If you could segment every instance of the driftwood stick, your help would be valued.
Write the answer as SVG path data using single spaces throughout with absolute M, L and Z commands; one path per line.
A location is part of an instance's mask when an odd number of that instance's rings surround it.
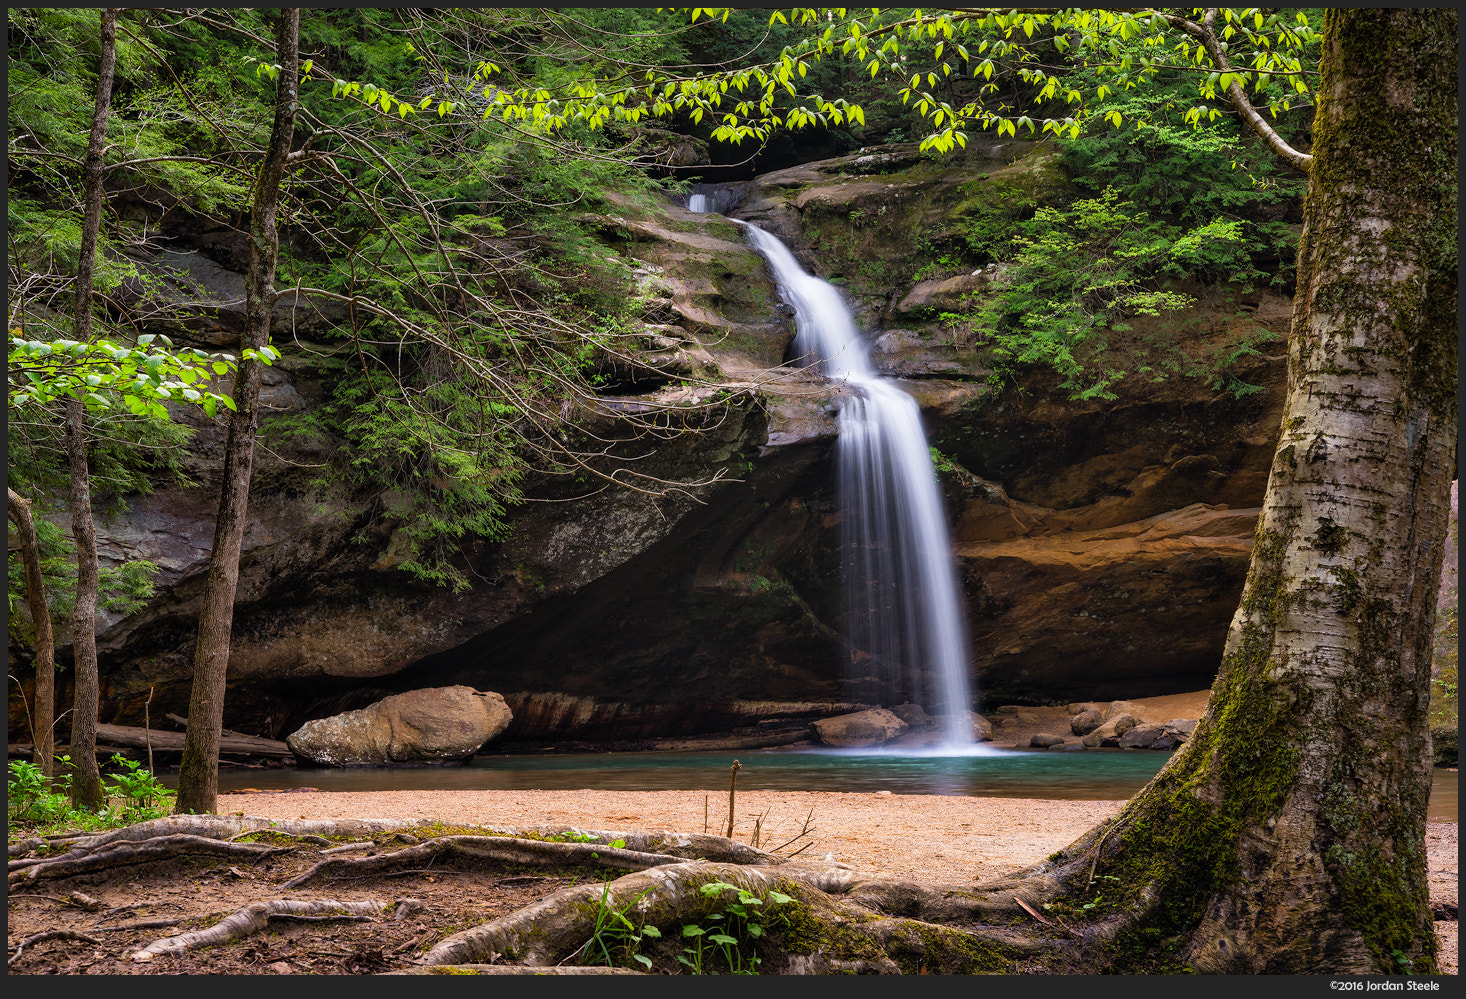
M 153 697 L 155 688 L 151 685 L 149 689 L 149 694 L 144 706 L 144 733 L 147 746 L 148 762 L 148 768 L 149 772 L 156 773 L 154 762 L 150 730 L 150 719 L 149 714 L 150 704 Z
M 807 816 L 799 833 L 777 846 L 770 848 L 769 852 L 773 853 L 780 849 L 793 843 L 815 831 L 811 824 L 813 809 L 811 808 Z M 807 844 L 801 851 L 806 848 L 811 844 Z
M 729 807 L 727 826 L 725 837 L 731 839 L 733 835 L 735 816 L 736 775 L 741 766 L 740 760 L 735 759 L 731 767 Z

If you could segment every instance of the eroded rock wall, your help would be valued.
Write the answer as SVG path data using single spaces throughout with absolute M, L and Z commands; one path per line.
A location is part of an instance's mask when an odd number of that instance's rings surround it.
M 627 203 L 602 220 L 604 238 L 632 264 L 646 303 L 644 357 L 607 361 L 608 393 L 595 431 L 614 434 L 614 416 L 716 386 L 736 395 L 724 418 L 695 435 L 621 445 L 646 455 L 642 469 L 667 478 L 698 478 L 726 468 L 730 482 L 669 500 L 612 490 L 578 502 L 527 503 L 515 511 L 509 540 L 472 547 L 463 566 L 474 585 L 462 594 L 428 586 L 400 571 L 405 549 L 392 530 L 390 491 L 325 492 L 312 485 L 315 465 L 339 442 L 317 441 L 259 456 L 237 606 L 226 726 L 270 736 L 408 689 L 459 683 L 505 694 L 516 715 L 505 740 L 642 739 L 785 721 L 840 706 L 842 664 L 858 653 L 841 639 L 838 503 L 833 491 L 834 389 L 787 362 L 793 327 L 757 257 L 731 220 Z M 1253 359 L 1242 375 L 1262 389 L 1240 399 L 1195 380 L 1121 385 L 1118 400 L 1073 403 L 1040 372 L 993 392 L 978 338 L 943 321 L 940 313 L 991 287 L 1001 268 L 959 273 L 933 256 L 944 231 L 1065 195 L 1049 150 L 1016 142 L 938 164 L 900 146 L 804 165 L 739 185 L 731 212 L 780 234 L 810 270 L 841 283 L 873 345 L 876 362 L 920 400 L 936 447 L 968 603 L 975 688 L 984 699 L 1054 702 L 1160 694 L 1209 686 L 1242 582 L 1282 402 L 1283 351 Z M 195 618 L 212 531 L 218 428 L 203 426 L 192 450 L 196 488 L 162 490 L 100 525 L 105 555 L 158 561 L 160 594 L 139 613 L 103 623 L 104 721 L 137 722 L 151 693 L 153 715 L 185 711 Z M 305 344 L 269 375 L 271 404 L 295 413 L 319 404 L 337 361 L 325 344 Z M 1222 337 L 1239 310 L 1233 305 L 1183 316 L 1187 337 Z M 1285 334 L 1288 300 L 1260 294 L 1242 304 L 1252 320 Z M 579 486 L 545 483 L 540 498 L 567 500 Z

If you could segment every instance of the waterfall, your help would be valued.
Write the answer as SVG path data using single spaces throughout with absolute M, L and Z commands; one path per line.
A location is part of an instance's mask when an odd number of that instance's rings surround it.
M 866 345 L 836 288 L 804 271 L 782 241 L 754 225 L 743 222 L 753 246 L 766 258 L 782 298 L 795 310 L 797 354 L 818 366 L 823 376 L 844 386 L 838 417 L 838 469 L 850 657 L 845 669 L 851 697 L 889 707 L 904 702 L 919 703 L 941 721 L 944 741 L 949 749 L 972 746 L 965 615 L 959 594 L 945 514 L 917 402 L 874 370 Z M 690 196 L 689 211 L 709 202 L 701 195 Z

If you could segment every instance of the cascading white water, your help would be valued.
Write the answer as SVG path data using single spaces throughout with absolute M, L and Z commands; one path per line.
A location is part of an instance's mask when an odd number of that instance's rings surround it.
M 941 720 L 943 740 L 951 750 L 972 746 L 965 618 L 959 598 L 945 515 L 916 400 L 876 372 L 848 309 L 832 285 L 805 272 L 782 241 L 752 224 L 744 223 L 753 246 L 767 259 L 782 298 L 795 310 L 797 353 L 815 363 L 826 377 L 846 385 L 838 416 L 838 459 L 849 639 L 853 650 L 846 672 L 853 698 L 890 705 L 906 702 L 920 703 Z M 703 195 L 689 197 L 689 211 L 705 210 L 709 203 Z
M 695 213 L 705 213 L 710 211 L 710 206 L 706 195 L 699 193 L 689 194 L 687 206 L 688 211 Z

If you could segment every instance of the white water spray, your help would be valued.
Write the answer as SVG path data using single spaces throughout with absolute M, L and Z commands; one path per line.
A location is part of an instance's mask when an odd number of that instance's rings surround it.
M 965 614 L 960 602 L 944 508 L 916 400 L 874 370 L 866 346 L 836 288 L 804 271 L 781 240 L 745 222 L 753 246 L 767 259 L 781 296 L 796 311 L 796 351 L 816 364 L 823 375 L 848 387 L 840 403 L 838 458 L 849 638 L 852 650 L 846 673 L 852 697 L 889 706 L 907 701 L 925 705 L 939 719 L 947 748 L 972 747 Z M 689 211 L 705 211 L 710 201 L 696 193 L 688 199 Z

